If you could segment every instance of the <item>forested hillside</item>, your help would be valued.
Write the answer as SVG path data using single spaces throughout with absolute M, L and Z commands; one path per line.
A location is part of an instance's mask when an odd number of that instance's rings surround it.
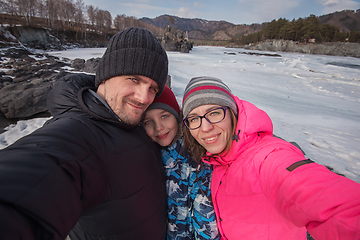
M 269 39 L 277 39 L 290 40 L 298 42 L 314 42 L 318 43 L 325 42 L 353 42 L 360 43 L 360 11 L 345 11 L 340 13 L 337 12 L 330 15 L 330 14 L 324 17 L 318 17 L 312 15 L 304 19 L 300 18 L 296 20 L 289 21 L 286 19 L 281 18 L 277 20 L 274 20 L 266 24 L 262 30 L 252 34 L 244 35 L 238 38 L 233 38 L 232 41 L 238 44 L 245 44 L 254 43 Z M 339 14 L 346 17 L 339 17 Z

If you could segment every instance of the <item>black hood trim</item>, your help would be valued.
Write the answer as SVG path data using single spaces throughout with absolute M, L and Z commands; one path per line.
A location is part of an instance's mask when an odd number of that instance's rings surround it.
M 123 123 L 113 111 L 109 109 L 98 99 L 94 96 L 88 91 L 89 89 L 93 90 L 93 88 L 89 87 L 84 87 L 79 90 L 77 94 L 78 102 L 82 110 L 88 114 L 91 118 L 106 122 L 112 123 L 125 130 L 129 130 L 133 129 L 138 125 L 131 125 Z M 98 111 L 96 112 L 92 111 L 89 107 L 92 107 Z M 101 114 L 96 113 L 99 111 Z

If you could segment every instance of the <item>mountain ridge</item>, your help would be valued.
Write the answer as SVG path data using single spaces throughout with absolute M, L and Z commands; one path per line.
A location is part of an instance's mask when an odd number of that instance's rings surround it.
M 171 15 L 166 14 L 153 18 L 149 18 L 145 17 L 137 19 L 139 20 L 157 27 L 164 28 L 171 23 L 169 19 L 170 17 L 174 20 L 170 27 L 187 32 L 190 39 L 201 40 L 226 41 L 232 38 L 257 32 L 261 30 L 268 22 L 256 23 L 250 25 L 244 24 L 235 24 L 225 21 L 215 21 L 196 18 L 183 18 Z M 360 31 L 360 9 L 356 10 L 346 10 L 338 12 L 334 12 L 326 15 L 317 16 L 321 24 L 328 24 L 339 27 L 340 31 L 348 32 L 355 31 Z

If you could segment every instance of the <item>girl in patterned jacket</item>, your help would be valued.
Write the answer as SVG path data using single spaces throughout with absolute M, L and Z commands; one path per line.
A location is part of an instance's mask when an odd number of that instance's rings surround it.
M 163 93 L 150 105 L 144 115 L 142 124 L 150 138 L 161 146 L 161 151 L 163 163 L 165 168 L 168 199 L 167 198 L 168 216 L 167 240 L 197 239 L 201 240 L 206 239 L 220 239 L 216 225 L 216 219 L 210 195 L 210 185 L 212 168 L 211 165 L 205 163 L 197 167 L 197 163 L 190 158 L 187 151 L 183 146 L 183 140 L 180 136 L 179 117 L 180 113 L 180 109 L 174 94 L 166 85 Z
M 217 219 L 218 227 L 222 239 L 242 239 L 276 240 L 283 239 L 290 240 L 299 239 L 306 240 L 306 230 L 317 240 L 330 240 L 335 239 L 360 240 L 360 184 L 330 171 L 325 167 L 305 158 L 301 150 L 289 143 L 273 136 L 273 128 L 271 120 L 266 113 L 247 101 L 241 100 L 231 94 L 231 90 L 219 79 L 211 77 L 198 77 L 192 79 L 185 89 L 183 102 L 184 141 L 194 159 L 202 160 L 213 165 L 213 172 L 211 184 L 211 194 Z

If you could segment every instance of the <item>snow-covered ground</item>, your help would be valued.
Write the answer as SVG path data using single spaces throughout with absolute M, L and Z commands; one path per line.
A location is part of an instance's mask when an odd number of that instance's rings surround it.
M 173 52 L 168 52 L 170 66 L 169 73 L 172 78 L 172 88 L 175 93 L 180 104 L 185 86 L 192 77 L 208 75 L 220 78 L 230 87 L 235 95 L 256 105 L 267 112 L 273 121 L 275 134 L 289 141 L 296 141 L 305 152 L 307 156 L 318 163 L 332 167 L 337 172 L 342 174 L 360 183 L 360 59 L 356 58 L 289 53 L 278 53 L 282 57 L 241 54 L 246 50 L 217 47 L 196 47 L 188 54 Z M 20 137 L 40 127 L 46 118 L 25 121 L 21 121 L 16 125 L 9 126 L 6 131 L 0 135 L 0 150 Z M 101 56 L 105 49 L 100 48 L 96 49 L 74 49 L 58 52 L 50 52 L 50 54 L 71 59 L 78 58 L 88 59 Z M 262 54 L 266 52 L 256 52 Z

